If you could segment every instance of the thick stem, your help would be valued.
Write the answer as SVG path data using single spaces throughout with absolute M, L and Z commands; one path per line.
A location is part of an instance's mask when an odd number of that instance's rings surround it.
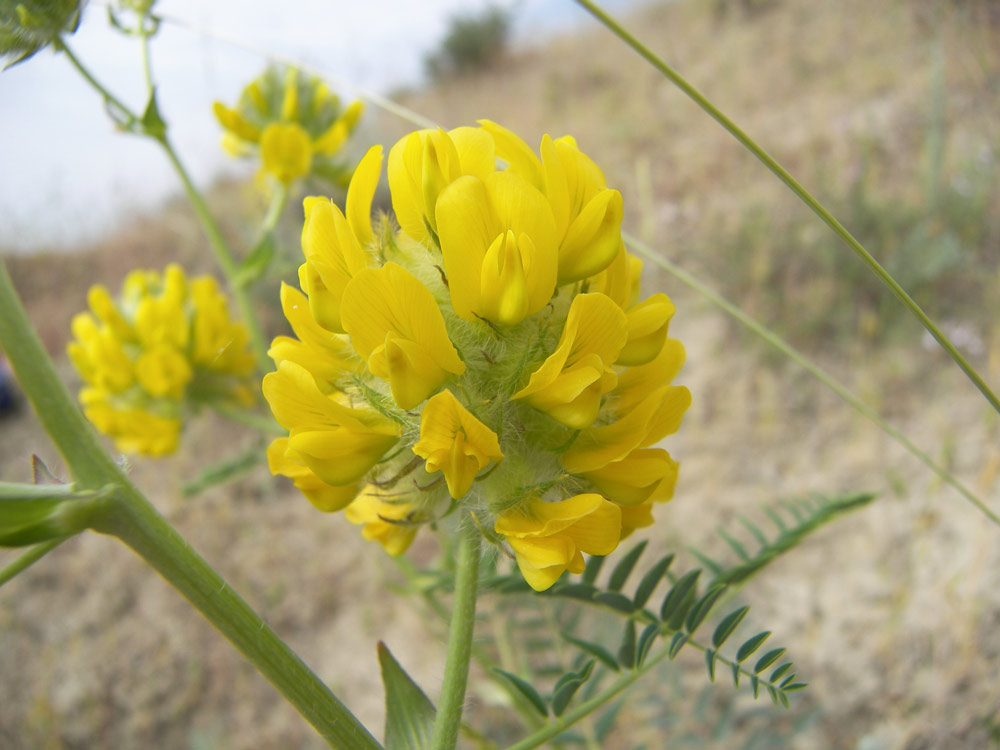
M 682 91 L 756 157 L 804 203 L 867 264 L 870 269 L 910 311 L 963 371 L 996 411 L 1000 413 L 1000 400 L 949 339 L 910 296 L 844 226 L 809 192 L 766 151 L 688 81 L 594 3 L 590 0 L 575 0 L 583 7 Z
M 456 558 L 456 577 L 444 678 L 431 743 L 432 750 L 452 750 L 456 747 L 466 690 L 472 647 L 480 555 L 480 534 L 470 518 L 465 518 L 460 534 Z
M 119 510 L 96 530 L 115 535 L 129 546 L 169 582 L 266 677 L 332 747 L 348 750 L 380 750 L 381 746 L 329 689 L 246 603 L 186 542 L 136 489 L 126 488 Z
M 380 750 L 380 745 L 300 659 L 188 544 L 131 483 L 106 451 L 59 378 L 16 295 L 4 265 L 0 261 L 0 343 L 42 423 L 66 461 L 80 489 L 114 487 L 113 496 L 91 526 L 96 530 L 117 536 L 154 567 L 173 586 L 254 665 L 333 747 L 349 750 Z M 46 552 L 47 544 L 32 548 L 26 557 L 19 558 L 22 569 Z

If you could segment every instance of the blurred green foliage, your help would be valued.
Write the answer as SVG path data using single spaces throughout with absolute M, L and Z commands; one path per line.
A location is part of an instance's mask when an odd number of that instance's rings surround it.
M 26 60 L 58 38 L 61 33 L 74 33 L 79 23 L 81 8 L 80 0 L 0 0 L 0 57 L 6 60 L 5 68 Z
M 431 80 L 438 81 L 457 75 L 464 75 L 487 69 L 496 64 L 506 51 L 510 36 L 512 18 L 509 10 L 492 5 L 478 12 L 459 13 L 450 18 L 448 31 L 442 40 L 438 50 L 427 55 L 424 60 L 426 73 Z

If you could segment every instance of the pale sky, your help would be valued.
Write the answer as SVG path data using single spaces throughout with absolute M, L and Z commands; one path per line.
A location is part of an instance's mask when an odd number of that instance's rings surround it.
M 447 19 L 457 11 L 472 11 L 490 4 L 485 0 L 382 0 L 366 2 L 335 0 L 291 0 L 281 3 L 234 0 L 160 0 L 157 13 L 185 24 L 164 23 L 153 42 L 152 57 L 160 107 L 170 125 L 172 141 L 200 185 L 223 171 L 250 170 L 227 160 L 218 146 L 220 131 L 210 111 L 213 100 L 234 102 L 243 86 L 263 69 L 267 57 L 203 35 L 201 30 L 282 56 L 300 60 L 320 70 L 338 93 L 354 96 L 347 83 L 382 93 L 396 85 L 420 83 L 424 53 L 435 47 L 447 28 Z M 154 143 L 115 132 L 95 93 L 81 80 L 64 57 L 48 50 L 0 74 L 0 248 L 22 250 L 94 241 L 110 228 L 123 211 L 153 207 L 178 188 L 177 178 Z M 68 43 L 101 81 L 135 110 L 142 111 L 145 101 L 138 42 L 110 29 L 104 5 L 94 2 L 86 8 L 79 30 Z M 516 39 L 525 40 L 590 21 L 586 13 L 567 0 L 499 0 L 499 6 L 515 8 Z M 629 0 L 615 0 L 607 5 L 618 8 Z

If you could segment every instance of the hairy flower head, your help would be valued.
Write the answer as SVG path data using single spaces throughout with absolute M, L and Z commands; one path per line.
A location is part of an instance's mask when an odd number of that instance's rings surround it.
M 343 211 L 324 197 L 306 198 L 299 291 L 283 287 L 282 306 L 296 337 L 278 336 L 270 351 L 279 368 L 264 379 L 264 395 L 289 437 L 276 440 L 268 454 L 272 472 L 288 476 L 317 507 L 344 513 L 394 555 L 406 549 L 420 525 L 435 524 L 459 508 L 483 529 L 495 528 L 490 541 L 510 547 L 529 585 L 541 591 L 567 572 L 582 572 L 584 554 L 610 554 L 624 534 L 652 523 L 651 506 L 672 497 L 679 464 L 657 443 L 677 429 L 691 398 L 686 388 L 670 384 L 683 361 L 683 347 L 666 335 L 674 305 L 661 293 L 640 301 L 640 265 L 628 253 L 620 237 L 621 198 L 572 138 L 543 138 L 540 158 L 510 131 L 485 121 L 483 127 L 417 131 L 401 139 L 389 152 L 387 172 L 395 218 L 371 215 L 371 205 L 381 167 L 381 147 L 370 149 L 352 179 Z
M 100 431 L 113 438 L 120 452 L 162 455 L 174 452 L 185 417 L 190 408 L 205 402 L 246 402 L 252 398 L 249 383 L 255 366 L 245 326 L 230 319 L 227 302 L 212 277 L 201 277 L 189 280 L 181 267 L 173 264 L 164 271 L 132 271 L 125 280 L 121 295 L 115 300 L 104 286 L 93 286 L 87 295 L 90 311 L 77 314 L 72 323 L 73 338 L 67 352 L 85 384 L 79 396 L 85 413 Z

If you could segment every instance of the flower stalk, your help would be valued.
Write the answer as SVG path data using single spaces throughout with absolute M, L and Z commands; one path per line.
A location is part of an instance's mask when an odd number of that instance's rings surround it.
M 456 747 L 467 683 L 472 647 L 479 571 L 481 535 L 470 517 L 463 524 L 456 553 L 456 575 L 444 679 L 432 736 L 431 749 L 436 750 L 452 750 Z

